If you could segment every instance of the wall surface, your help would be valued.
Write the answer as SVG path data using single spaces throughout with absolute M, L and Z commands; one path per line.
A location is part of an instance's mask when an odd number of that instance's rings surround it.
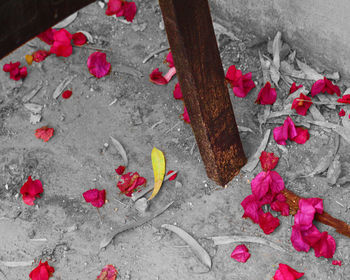
M 256 34 L 262 37 L 268 36 L 273 37 L 277 30 L 282 31 L 282 35 L 284 40 L 305 57 L 308 62 L 320 62 L 327 66 L 328 69 L 339 70 L 344 74 L 347 80 L 350 76 L 350 22 L 349 18 L 350 10 L 350 0 L 238 0 L 210 0 L 212 11 L 214 15 L 221 16 L 232 25 L 237 24 L 245 30 Z

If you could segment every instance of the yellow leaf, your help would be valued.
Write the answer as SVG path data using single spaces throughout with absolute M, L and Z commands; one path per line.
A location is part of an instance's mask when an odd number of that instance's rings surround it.
M 30 65 L 31 65 L 33 61 L 33 56 L 31 55 L 25 55 L 25 58 L 29 66 Z
M 163 152 L 154 147 L 151 154 L 152 163 L 154 174 L 154 179 L 155 183 L 154 184 L 154 188 L 151 196 L 149 200 L 153 199 L 157 194 L 161 188 L 165 173 L 165 160 Z

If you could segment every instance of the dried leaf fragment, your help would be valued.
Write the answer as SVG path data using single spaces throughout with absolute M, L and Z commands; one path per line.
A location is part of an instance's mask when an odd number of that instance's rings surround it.
M 128 164 L 128 160 L 127 155 L 125 150 L 119 141 L 114 138 L 111 135 L 110 137 L 111 139 L 113 144 L 116 148 L 122 157 L 124 162 L 124 163 L 125 168 Z
M 154 174 L 154 181 L 155 179 L 154 188 L 152 194 L 149 200 L 153 199 L 157 194 L 159 191 L 162 185 L 165 173 L 165 158 L 163 152 L 154 147 L 151 154 L 152 163 Z
M 78 12 L 75 13 L 69 16 L 54 26 L 53 27 L 54 29 L 58 29 L 63 28 L 69 25 L 70 24 L 77 18 Z

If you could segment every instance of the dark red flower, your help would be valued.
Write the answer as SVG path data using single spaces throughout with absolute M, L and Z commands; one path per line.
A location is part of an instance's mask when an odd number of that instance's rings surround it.
M 85 44 L 87 41 L 87 39 L 85 35 L 81 32 L 77 32 L 72 35 L 73 43 L 73 44 L 77 46 L 81 46 Z
M 342 108 L 338 114 L 341 118 L 342 117 L 346 115 L 346 113 Z
M 41 139 L 45 142 L 49 141 L 49 139 L 53 136 L 54 132 L 54 129 L 52 128 L 46 127 L 48 126 L 44 126 L 36 130 L 35 133 L 36 138 Z
M 174 98 L 177 99 L 182 99 L 183 97 L 182 90 L 181 92 L 180 84 L 178 83 L 176 83 L 173 93 Z
M 259 216 L 259 225 L 264 232 L 267 235 L 272 233 L 280 224 L 279 220 L 278 218 L 273 216 L 270 212 L 268 212 L 260 215 Z
M 101 52 L 96 51 L 89 56 L 87 63 L 88 68 L 90 73 L 96 77 L 101 78 L 105 76 L 109 73 L 111 68 L 111 64 L 106 60 L 106 54 Z
M 17 81 L 26 77 L 27 75 L 27 70 L 26 66 L 24 66 L 20 68 L 20 62 L 16 62 L 14 63 L 10 62 L 9 64 L 5 64 L 3 67 L 3 71 L 5 72 L 9 72 L 10 74 L 10 79 Z
M 121 176 L 120 180 L 117 184 L 117 187 L 120 189 L 121 193 L 125 194 L 126 196 L 131 197 L 132 193 L 136 191 L 138 187 L 143 185 L 146 184 L 146 180 L 143 176 L 142 178 L 137 172 L 134 173 L 130 172 Z
M 34 205 L 34 202 L 36 198 L 40 198 L 40 194 L 43 193 L 43 189 L 42 184 L 40 180 L 32 180 L 31 176 L 29 176 L 28 179 L 21 188 L 20 191 L 20 192 L 22 195 L 23 202 L 28 205 Z
M 40 260 L 39 264 L 35 269 L 31 271 L 29 275 L 30 279 L 35 280 L 48 280 L 52 275 L 55 271 L 55 269 L 49 265 L 47 261 L 43 263 Z
M 303 144 L 307 141 L 309 140 L 310 136 L 308 130 L 305 128 L 300 127 L 296 127 L 296 129 L 297 135 L 293 138 L 289 139 L 299 144 Z
M 72 53 L 72 47 L 71 42 L 72 38 L 72 34 L 67 31 L 67 30 L 63 28 L 54 33 L 54 42 L 52 46 L 51 47 L 50 52 L 56 54 L 56 56 L 60 56 L 67 57 L 71 55 Z
M 285 264 L 280 263 L 279 266 L 279 267 L 275 274 L 273 278 L 273 280 L 295 280 L 300 278 L 305 274 L 295 270 L 289 266 Z
M 125 166 L 121 165 L 116 169 L 115 170 L 118 175 L 122 175 L 124 172 L 126 168 Z
M 187 109 L 188 108 L 184 107 L 184 113 L 182 114 L 182 118 L 186 123 L 190 123 L 190 120 Z
M 259 157 L 262 169 L 265 171 L 271 170 L 275 168 L 278 163 L 279 159 L 279 158 L 274 155 L 274 153 L 269 153 L 265 151 L 264 150 L 261 154 L 261 156 Z
M 323 93 L 328 92 L 326 93 L 333 95 L 335 92 L 337 96 L 340 96 L 341 93 L 339 87 L 335 85 L 329 80 L 328 80 L 325 76 L 323 80 L 319 80 L 314 83 L 311 89 L 311 96 L 313 97 L 318 94 L 322 92 Z
M 45 60 L 51 53 L 45 50 L 39 50 L 37 51 L 32 54 L 33 58 L 34 61 L 36 62 L 40 62 Z
M 336 265 L 341 266 L 342 265 L 342 261 L 338 260 L 333 260 L 332 263 L 332 265 Z
M 297 113 L 297 114 L 305 116 L 307 112 L 307 111 L 310 107 L 312 105 L 311 98 L 310 98 L 302 93 L 301 92 L 299 97 L 294 99 L 292 105 L 291 109 L 295 109 Z M 305 100 L 307 101 L 304 101 Z
M 293 82 L 292 86 L 290 88 L 289 94 L 291 94 L 296 91 L 300 88 L 304 86 L 302 85 L 297 86 L 295 82 Z
M 350 104 L 350 94 L 346 94 L 344 95 L 336 101 L 339 103 L 341 103 Z
M 109 264 L 110 265 L 107 265 L 102 269 L 100 274 L 98 276 L 96 280 L 116 280 L 117 274 L 118 276 L 118 272 L 117 270 L 114 266 Z
M 67 90 L 62 93 L 62 98 L 65 99 L 69 99 L 71 97 L 72 93 L 72 91 L 71 90 Z
M 263 105 L 271 105 L 275 103 L 277 96 L 277 94 L 275 88 L 271 88 L 271 86 L 270 82 L 267 82 L 263 88 L 261 89 L 255 102 L 256 103 Z
M 232 88 L 233 92 L 235 96 L 243 98 L 244 97 L 248 94 L 250 90 L 251 90 L 255 87 L 255 83 L 252 80 L 252 73 L 250 72 L 243 75 L 242 74 L 241 70 L 236 69 L 235 65 L 233 65 L 228 68 L 228 70 L 226 74 L 226 79 L 229 83 Z
M 93 189 L 91 189 L 83 193 L 83 196 L 85 200 L 87 203 L 91 203 L 94 207 L 98 208 L 102 207 L 105 203 L 105 200 L 106 192 L 103 188 L 103 190 Z
M 231 258 L 232 258 L 239 262 L 244 263 L 249 259 L 251 255 L 250 254 L 247 247 L 243 244 L 235 247 L 235 248 L 231 254 Z
M 176 179 L 177 175 L 177 173 L 175 173 L 175 174 L 171 176 L 168 180 L 171 181 Z M 168 175 L 174 172 L 175 171 L 172 170 L 168 171 L 166 175 Z
M 39 38 L 39 39 L 50 45 L 52 45 L 54 42 L 54 35 L 56 31 L 55 29 L 49 28 L 49 29 L 43 32 L 36 36 Z

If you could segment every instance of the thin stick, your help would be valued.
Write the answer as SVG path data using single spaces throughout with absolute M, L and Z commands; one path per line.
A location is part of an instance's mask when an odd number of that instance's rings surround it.
M 157 50 L 153 52 L 145 58 L 142 62 L 144 64 L 153 57 L 158 54 L 170 49 L 169 47 L 164 47 L 162 48 Z
M 163 123 L 163 120 L 161 120 L 157 122 L 151 126 L 151 129 L 153 129 L 160 124 Z
M 167 130 L 164 134 L 166 134 L 170 132 L 171 131 L 180 124 L 181 124 L 181 120 L 180 122 L 176 123 L 174 126 Z

